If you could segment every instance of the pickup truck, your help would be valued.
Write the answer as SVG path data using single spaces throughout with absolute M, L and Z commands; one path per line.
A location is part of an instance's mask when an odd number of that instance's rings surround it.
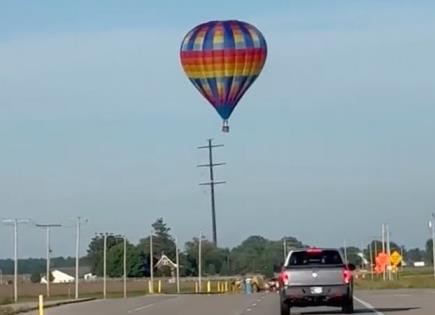
M 345 263 L 339 250 L 333 249 L 307 248 L 308 249 L 293 250 L 288 255 L 279 276 L 280 290 L 281 315 L 289 315 L 292 307 L 325 306 L 333 306 L 342 308 L 342 312 L 348 314 L 354 312 L 353 297 L 353 278 L 352 271 L 356 269 L 354 265 Z

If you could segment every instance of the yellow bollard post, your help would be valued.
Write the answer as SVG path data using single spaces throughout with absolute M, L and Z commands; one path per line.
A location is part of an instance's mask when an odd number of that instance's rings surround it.
M 162 290 L 162 283 L 160 279 L 158 282 L 158 293 L 160 294 Z
M 207 293 L 210 293 L 211 291 L 211 283 L 209 280 L 207 283 Z
M 224 291 L 226 292 L 230 291 L 228 289 L 228 281 L 226 281 L 224 285 L 225 285 L 225 287 Z
M 198 293 L 198 284 L 199 283 L 195 282 L 195 293 Z
M 39 314 L 37 315 L 44 315 L 43 297 L 43 295 L 39 295 Z
M 154 294 L 154 288 L 153 281 L 148 281 L 149 290 L 149 294 Z

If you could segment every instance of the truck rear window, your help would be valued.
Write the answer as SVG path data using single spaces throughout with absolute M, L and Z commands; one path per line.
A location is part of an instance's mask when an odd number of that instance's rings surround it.
M 332 250 L 316 250 L 312 251 L 308 250 L 309 251 L 303 251 L 293 252 L 290 257 L 289 261 L 287 265 L 288 267 L 297 266 L 309 266 L 313 265 L 320 266 L 343 265 L 343 262 L 340 255 L 338 251 Z

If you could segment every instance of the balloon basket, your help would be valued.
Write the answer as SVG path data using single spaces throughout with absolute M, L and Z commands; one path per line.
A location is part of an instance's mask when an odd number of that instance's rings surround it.
M 223 122 L 222 131 L 225 133 L 229 133 L 229 126 L 227 121 L 225 121 Z

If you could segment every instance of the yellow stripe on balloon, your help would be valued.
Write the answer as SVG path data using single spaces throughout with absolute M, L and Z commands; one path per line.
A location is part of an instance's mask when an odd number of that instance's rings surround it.
M 214 71 L 186 71 L 187 76 L 192 79 L 217 78 L 215 77 L 226 77 L 226 75 L 225 70 L 216 70 Z M 255 69 L 250 69 L 248 66 L 247 69 L 243 69 L 242 71 L 237 71 L 233 73 L 232 72 L 232 76 L 241 76 L 258 75 L 260 72 L 261 68 L 257 66 L 253 68 Z

